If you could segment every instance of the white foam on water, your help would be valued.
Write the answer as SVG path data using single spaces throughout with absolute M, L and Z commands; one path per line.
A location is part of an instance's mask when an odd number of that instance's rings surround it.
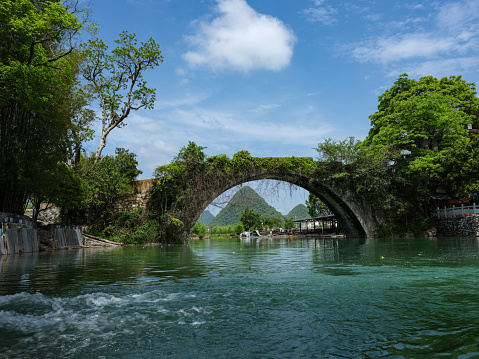
M 143 293 L 126 294 L 116 293 L 110 294 L 102 292 L 80 294 L 72 297 L 50 297 L 40 293 L 21 293 L 0 297 L 0 332 L 14 331 L 24 334 L 15 338 L 15 344 L 10 348 L 0 346 L 0 352 L 11 351 L 11 357 L 29 357 L 30 353 L 28 348 L 36 347 L 41 353 L 59 352 L 66 356 L 74 357 L 90 346 L 102 347 L 106 342 L 110 345 L 119 345 L 122 340 L 130 340 L 140 333 L 161 331 L 172 326 L 183 325 L 197 327 L 207 323 L 209 312 L 203 307 L 195 305 L 189 293 L 167 293 L 161 290 L 151 290 Z
M 162 314 L 166 314 L 164 315 L 171 313 L 171 311 L 164 308 L 165 307 L 162 307 L 158 308 L 157 312 Z
M 114 295 L 103 294 L 97 293 L 99 294 L 91 294 L 85 295 L 86 304 L 92 306 L 102 307 L 106 306 L 111 305 L 125 304 L 127 302 L 127 298 L 121 298 L 113 296 Z
M 169 293 L 167 294 L 163 291 L 157 290 L 153 290 L 155 291 L 152 291 L 140 294 L 136 294 L 132 295 L 132 297 L 137 303 L 140 302 L 151 303 L 164 302 L 168 302 L 177 300 L 180 296 L 180 294 L 178 293 Z
M 191 323 L 192 326 L 198 326 L 202 325 L 206 323 L 205 321 L 199 321 Z
M 25 303 L 32 302 L 42 304 L 47 304 L 51 301 L 49 298 L 38 292 L 33 294 L 25 292 L 21 292 L 12 295 L 0 296 L 0 307 L 13 303 L 17 304 L 21 303 Z

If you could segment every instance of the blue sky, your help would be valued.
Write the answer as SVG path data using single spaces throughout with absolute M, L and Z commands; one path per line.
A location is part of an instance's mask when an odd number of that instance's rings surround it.
M 148 84 L 157 89 L 157 102 L 154 110 L 141 110 L 131 114 L 125 122 L 129 125 L 111 132 L 104 153 L 113 153 L 116 147 L 124 147 L 137 154 L 143 179 L 151 177 L 155 167 L 167 163 L 191 140 L 206 148 L 207 155 L 225 154 L 231 156 L 239 150 L 247 150 L 254 156 L 299 156 L 316 157 L 315 146 L 326 138 L 343 139 L 350 136 L 363 140 L 370 128 L 368 116 L 376 111 L 378 96 L 391 86 L 400 74 L 408 73 L 410 77 L 463 75 L 465 81 L 479 83 L 479 0 L 450 1 L 294 0 L 94 0 L 89 2 L 94 19 L 102 27 L 98 35 L 110 46 L 121 31 L 135 32 L 140 42 L 152 37 L 160 44 L 164 61 L 157 69 L 144 73 Z M 292 197 L 288 188 L 267 200 L 285 214 L 308 196 L 302 191 L 294 189 Z M 94 152 L 98 142 L 92 142 L 87 148 Z

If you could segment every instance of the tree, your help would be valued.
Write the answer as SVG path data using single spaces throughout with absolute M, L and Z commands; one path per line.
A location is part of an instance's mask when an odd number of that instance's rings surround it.
M 442 171 L 447 183 L 448 187 L 452 189 L 454 195 L 460 198 L 471 198 L 476 197 L 479 192 L 479 136 L 475 135 L 453 145 L 449 150 L 443 165 Z
M 281 226 L 283 222 L 283 218 L 278 216 L 276 216 L 271 218 L 271 227 L 269 228 L 277 228 L 281 227 Z
M 238 222 L 234 227 L 234 230 L 236 235 L 240 235 L 245 230 L 243 225 L 242 222 Z
M 369 173 L 362 171 L 363 178 L 372 178 L 372 181 L 363 181 L 361 191 L 367 193 L 381 193 L 389 209 L 393 210 L 397 217 L 391 216 L 396 226 L 402 225 L 401 233 L 412 229 L 416 234 L 427 229 L 429 217 L 429 202 L 431 193 L 436 192 L 438 188 L 445 188 L 451 194 L 463 195 L 467 193 L 472 194 L 473 188 L 477 186 L 476 175 L 477 153 L 472 149 L 473 143 L 477 143 L 468 130 L 468 125 L 477 128 L 478 124 L 479 104 L 474 83 L 466 83 L 460 76 L 445 77 L 439 80 L 431 76 L 423 77 L 418 80 L 411 79 L 406 75 L 401 75 L 392 87 L 379 96 L 378 111 L 370 116 L 372 126 L 367 137 L 361 146 L 363 151 L 373 159 L 372 166 L 364 162 L 377 176 L 371 177 Z M 383 158 L 389 158 L 387 163 Z M 466 154 L 465 149 L 470 149 Z
M 342 141 L 339 141 L 328 138 L 323 142 L 318 144 L 316 150 L 318 153 L 318 161 L 337 162 L 345 165 L 350 164 L 357 160 L 358 154 L 358 150 L 360 142 L 353 137 L 349 137 Z
M 37 179 L 48 174 L 47 172 L 59 162 L 64 160 L 70 120 L 69 94 L 75 82 L 75 67 L 72 61 L 72 55 L 75 50 L 75 37 L 85 25 L 87 20 L 78 18 L 82 11 L 74 6 L 76 2 L 72 1 L 73 6 L 55 1 L 3 0 L 0 4 L 0 172 L 0 211 L 23 213 L 27 200 L 33 192 Z
M 87 192 L 86 201 L 89 209 L 88 218 L 89 224 L 94 224 L 100 229 L 105 228 L 113 219 L 113 212 L 114 206 L 119 197 L 129 189 L 129 184 L 136 179 L 137 176 L 142 173 L 137 167 L 138 163 L 136 159 L 136 155 L 122 148 L 117 148 L 115 152 L 116 156 L 104 156 L 99 162 L 95 162 L 95 157 L 93 153 L 91 157 L 83 157 L 79 171 L 87 184 Z
M 35 210 L 34 221 L 36 221 L 39 213 L 50 208 L 54 205 L 62 209 L 62 213 L 68 213 L 70 218 L 74 211 L 85 209 L 85 200 L 86 189 L 84 181 L 80 177 L 80 176 L 64 163 L 59 163 L 53 167 L 46 173 L 36 181 L 36 186 L 32 188 L 32 193 L 29 198 Z M 47 205 L 42 209 L 41 204 Z
M 138 47 L 136 36 L 125 31 L 121 33 L 119 39 L 115 41 L 118 46 L 108 54 L 108 46 L 100 39 L 96 38 L 88 40 L 83 51 L 85 62 L 83 68 L 83 75 L 87 83 L 86 89 L 99 103 L 101 110 L 102 131 L 99 144 L 95 156 L 95 163 L 100 160 L 102 151 L 106 145 L 107 136 L 114 128 L 122 126 L 132 110 L 137 110 L 141 108 L 152 109 L 156 98 L 156 89 L 148 88 L 143 78 L 144 71 L 159 65 L 163 60 L 159 46 L 152 38 Z
M 246 208 L 241 212 L 241 216 L 240 221 L 243 225 L 245 230 L 249 231 L 250 229 L 254 229 L 260 227 L 261 225 L 261 214 L 251 209 L 247 208 Z
M 284 225 L 285 229 L 288 229 L 295 228 L 295 224 L 292 218 L 286 218 L 284 221 Z
M 205 226 L 199 222 L 197 221 L 193 227 L 192 232 L 192 233 L 196 235 L 201 239 L 206 235 L 207 231 Z
M 331 214 L 331 212 L 327 206 L 317 197 L 313 194 L 309 192 L 308 200 L 306 200 L 306 207 L 308 208 L 308 212 L 311 217 L 314 218 Z
M 83 147 L 83 143 L 93 139 L 94 135 L 94 130 L 90 127 L 96 119 L 96 114 L 89 106 L 90 98 L 80 87 L 75 87 L 70 95 L 72 112 L 71 110 L 71 124 L 68 130 L 68 135 L 69 143 L 67 149 L 66 163 L 72 168 L 74 168 L 80 164 L 81 156 L 84 151 Z
M 450 149 L 458 143 L 465 141 L 469 137 L 468 124 L 478 127 L 479 100 L 476 96 L 475 84 L 464 82 L 460 76 L 445 77 L 439 80 L 431 76 L 423 77 L 418 80 L 409 79 L 407 75 L 401 75 L 393 86 L 379 97 L 378 111 L 370 116 L 372 127 L 364 143 L 373 150 L 387 146 L 391 146 L 400 151 L 400 156 L 394 159 L 396 170 L 403 170 L 409 173 L 426 176 L 427 181 L 441 179 L 442 166 Z

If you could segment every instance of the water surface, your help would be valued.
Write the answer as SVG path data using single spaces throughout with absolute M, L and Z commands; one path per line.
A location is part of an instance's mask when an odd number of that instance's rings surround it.
M 152 246 L 103 249 L 64 250 L 59 252 L 0 257 L 0 358 L 407 358 L 479 358 L 479 244 L 476 238 L 450 239 L 377 239 L 255 240 L 247 241 L 236 239 L 194 241 L 186 245 Z

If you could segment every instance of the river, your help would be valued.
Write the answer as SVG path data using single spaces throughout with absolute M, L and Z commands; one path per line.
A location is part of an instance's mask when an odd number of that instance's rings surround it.
M 192 241 L 186 245 L 177 245 L 68 250 L 30 255 L 0 257 L 0 358 L 376 358 L 479 358 L 479 241 L 474 238 L 439 239 L 337 239 L 283 240 L 262 239 L 249 241 L 234 239 Z

